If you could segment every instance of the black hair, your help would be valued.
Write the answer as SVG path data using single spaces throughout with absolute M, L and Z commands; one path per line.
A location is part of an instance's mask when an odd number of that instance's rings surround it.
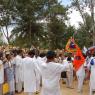
M 42 57 L 42 58 L 46 56 L 46 54 L 44 53 L 40 53 L 40 57 Z
M 8 58 L 10 55 L 11 54 L 6 54 L 5 56 L 8 60 Z
M 16 50 L 12 50 L 11 52 L 14 56 L 14 58 L 17 54 L 17 50 L 15 49 Z
M 67 61 L 72 61 L 71 57 L 69 56 L 67 59 Z
M 1 60 L 3 56 L 3 52 L 0 52 L 0 58 Z
M 18 50 L 17 51 L 17 55 L 21 54 L 22 52 L 22 50 L 20 49 Z
M 51 59 L 55 57 L 56 57 L 56 55 L 54 51 L 48 51 L 46 55 L 47 59 Z
M 30 50 L 28 53 L 29 56 L 34 56 L 35 54 L 35 50 Z

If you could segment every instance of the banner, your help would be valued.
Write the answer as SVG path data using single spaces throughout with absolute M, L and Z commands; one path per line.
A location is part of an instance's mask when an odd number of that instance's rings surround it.
M 78 45 L 75 43 L 74 38 L 71 37 L 68 41 L 66 45 L 66 49 L 65 47 L 66 52 L 72 53 L 77 51 Z
M 75 54 L 73 64 L 76 71 L 82 66 L 83 63 L 84 65 L 85 59 L 83 55 L 81 50 L 79 49 L 81 48 L 78 48 Z

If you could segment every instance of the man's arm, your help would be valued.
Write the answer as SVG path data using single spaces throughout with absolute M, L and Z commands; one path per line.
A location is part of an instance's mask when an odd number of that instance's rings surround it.
M 60 73 L 64 71 L 68 71 L 69 69 L 69 65 L 64 65 L 57 63 L 57 68 L 56 69 L 58 73 Z

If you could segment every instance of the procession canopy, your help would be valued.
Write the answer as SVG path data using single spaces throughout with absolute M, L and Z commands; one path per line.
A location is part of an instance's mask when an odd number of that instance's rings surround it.
M 75 42 L 74 38 L 72 36 L 68 41 L 66 45 L 66 49 L 65 47 L 66 52 L 71 53 L 73 53 L 77 51 L 78 46 Z
M 74 57 L 73 64 L 76 72 L 84 63 L 85 61 L 85 59 L 80 48 L 79 47 L 75 42 L 74 38 L 71 37 L 68 41 L 65 49 L 66 51 L 66 52 L 74 54 Z

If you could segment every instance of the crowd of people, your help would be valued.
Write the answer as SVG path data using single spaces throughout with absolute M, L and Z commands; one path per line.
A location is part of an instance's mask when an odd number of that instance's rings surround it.
M 3 85 L 4 83 L 8 83 L 9 87 L 9 93 L 6 94 L 11 95 L 15 95 L 15 93 L 21 93 L 24 89 L 24 93 L 27 93 L 28 95 L 32 95 L 40 93 L 42 95 L 61 95 L 60 86 L 59 81 L 61 80 L 65 82 L 66 82 L 66 87 L 70 88 L 68 89 L 73 89 L 73 83 L 74 77 L 77 77 L 78 84 L 78 93 L 82 93 L 83 89 L 83 84 L 85 80 L 89 77 L 90 77 L 90 82 L 89 80 L 90 85 L 89 90 L 90 88 L 90 94 L 88 95 L 93 95 L 93 93 L 95 90 L 95 74 L 94 76 L 95 70 L 95 52 L 92 56 L 90 53 L 86 55 L 84 55 L 85 61 L 76 72 L 73 64 L 74 58 L 75 55 L 70 53 L 68 55 L 64 53 L 64 51 L 57 53 L 53 52 L 55 51 L 41 52 L 39 50 L 35 49 L 25 51 L 20 49 L 16 49 L 14 50 L 6 51 L 6 52 L 1 50 L 0 53 L 0 95 L 3 95 Z

